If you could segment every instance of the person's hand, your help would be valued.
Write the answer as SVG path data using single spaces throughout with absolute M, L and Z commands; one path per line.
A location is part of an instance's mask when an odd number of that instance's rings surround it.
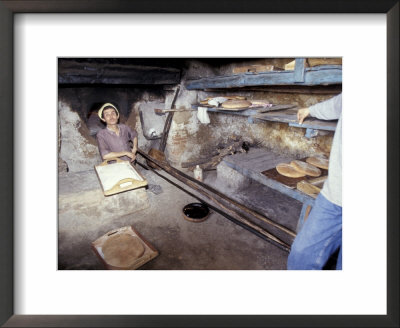
M 302 124 L 304 120 L 309 114 L 310 112 L 309 113 L 309 108 L 305 107 L 307 108 L 302 108 L 298 110 L 297 115 L 297 117 L 299 124 Z
M 130 162 L 133 162 L 136 158 L 136 154 L 132 153 L 134 152 L 126 151 L 125 153 L 125 157 L 126 156 L 130 158 Z

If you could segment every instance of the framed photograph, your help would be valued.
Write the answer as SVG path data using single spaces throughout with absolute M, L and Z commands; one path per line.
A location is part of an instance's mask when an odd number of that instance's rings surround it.
M 0 4 L 0 106 L 3 116 L 1 131 L 1 203 L 3 211 L 0 222 L 0 322 L 3 326 L 74 326 L 79 327 L 124 326 L 264 326 L 268 327 L 331 326 L 399 326 L 398 252 L 398 193 L 399 65 L 399 1 L 350 1 L 339 4 L 335 1 L 315 1 L 299 4 L 295 1 L 211 2 L 189 4 L 183 1 L 97 1 L 87 2 L 2 0 Z M 57 265 L 57 157 L 57 72 L 59 58 L 135 58 L 253 57 L 264 58 L 343 57 L 343 90 L 344 108 L 350 108 L 344 119 L 344 232 L 345 256 L 343 270 L 325 272 L 273 270 L 224 271 L 214 270 L 149 271 L 61 270 Z M 132 282 L 141 278 L 142 285 L 132 289 Z

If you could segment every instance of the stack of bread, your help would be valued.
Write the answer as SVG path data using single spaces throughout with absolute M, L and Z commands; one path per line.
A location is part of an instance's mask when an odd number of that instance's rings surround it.
M 249 101 L 240 99 L 228 99 L 228 100 L 222 103 L 222 108 L 227 109 L 244 109 L 248 108 L 253 104 Z
M 223 109 L 231 110 L 240 109 L 244 109 L 258 107 L 264 107 L 264 108 L 274 106 L 269 101 L 265 100 L 248 100 L 243 96 L 223 96 L 221 97 L 208 97 L 200 101 L 200 104 L 205 105 L 216 107 L 220 107 Z
M 307 176 L 314 177 L 319 177 L 321 174 L 321 168 L 327 170 L 329 165 L 329 160 L 325 158 L 321 157 L 310 157 L 306 159 L 306 162 L 298 160 L 294 160 L 289 163 L 281 163 L 276 166 L 278 173 L 284 176 L 292 178 L 299 178 Z M 313 197 L 316 197 L 321 189 L 318 187 L 305 180 L 297 182 L 297 189 Z

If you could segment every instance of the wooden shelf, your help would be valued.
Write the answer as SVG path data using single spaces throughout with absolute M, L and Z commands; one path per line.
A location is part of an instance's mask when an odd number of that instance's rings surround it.
M 280 154 L 276 154 L 263 149 L 252 149 L 247 153 L 237 154 L 225 157 L 223 160 L 224 163 L 241 174 L 254 180 L 289 197 L 303 203 L 299 218 L 297 228 L 298 230 L 304 224 L 304 220 L 310 208 L 314 206 L 315 200 L 314 198 L 300 191 L 295 188 L 291 188 L 284 184 L 274 179 L 267 177 L 263 172 L 273 168 L 280 163 L 289 163 L 293 158 Z
M 255 115 L 259 113 L 258 110 L 261 108 L 251 108 L 243 110 L 236 111 L 230 110 L 225 110 L 220 108 L 214 107 L 210 107 L 199 104 L 195 104 L 191 106 L 193 107 L 191 108 L 196 109 L 199 107 L 206 107 L 208 112 L 212 112 L 225 114 L 229 114 L 243 116 L 250 116 Z
M 269 111 L 264 113 L 260 112 L 266 109 L 260 107 L 256 108 L 252 108 L 239 111 L 235 111 L 225 110 L 219 108 L 211 107 L 207 107 L 208 112 L 236 115 L 248 117 L 249 123 L 258 123 L 268 121 L 272 122 L 285 123 L 290 126 L 308 129 L 316 130 L 335 131 L 337 123 L 337 120 L 330 121 L 315 119 L 317 118 L 306 118 L 302 124 L 298 124 L 297 119 L 297 109 L 291 109 L 275 111 Z M 205 107 L 202 105 L 192 105 L 192 108 L 196 109 L 199 107 Z
M 304 67 L 304 58 L 298 58 L 296 61 L 296 65 L 294 70 L 280 71 L 273 71 L 254 73 L 246 73 L 227 76 L 220 76 L 203 78 L 194 80 L 190 80 L 186 82 L 186 89 L 191 90 L 196 90 L 230 88 L 239 88 L 255 86 L 275 86 L 280 85 L 285 86 L 290 85 L 307 86 L 342 84 L 342 65 L 324 65 L 312 67 Z
M 269 112 L 252 115 L 252 119 L 256 122 L 263 121 L 269 121 L 274 122 L 287 123 L 291 126 L 309 129 L 331 131 L 335 131 L 337 123 L 337 120 L 328 121 L 324 120 L 320 120 L 315 118 L 306 118 L 303 122 L 303 124 L 299 124 L 297 120 L 297 111 L 290 109 L 286 110 L 274 112 Z
M 223 160 L 226 165 L 246 176 L 258 182 L 282 193 L 305 204 L 313 205 L 315 200 L 310 196 L 300 191 L 295 188 L 291 188 L 273 179 L 266 177 L 262 172 L 273 168 L 280 163 L 290 163 L 294 158 L 283 155 L 273 153 L 264 149 L 252 149 L 247 153 L 237 154 L 225 157 Z

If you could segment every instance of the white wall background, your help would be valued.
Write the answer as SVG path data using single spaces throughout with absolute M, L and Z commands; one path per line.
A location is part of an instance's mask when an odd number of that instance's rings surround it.
M 15 314 L 386 314 L 386 45 L 386 19 L 385 15 L 181 15 L 149 15 L 17 14 L 15 18 L 15 160 L 15 287 Z M 344 225 L 343 238 L 343 272 L 235 271 L 142 271 L 122 272 L 106 271 L 88 272 L 57 271 L 57 60 L 58 56 L 89 57 L 101 56 L 118 57 L 193 57 L 204 56 L 239 57 L 343 56 L 343 141 L 343 189 Z M 365 178 L 371 168 L 382 175 L 371 184 L 365 185 Z M 367 159 L 367 165 L 359 164 L 362 159 Z

